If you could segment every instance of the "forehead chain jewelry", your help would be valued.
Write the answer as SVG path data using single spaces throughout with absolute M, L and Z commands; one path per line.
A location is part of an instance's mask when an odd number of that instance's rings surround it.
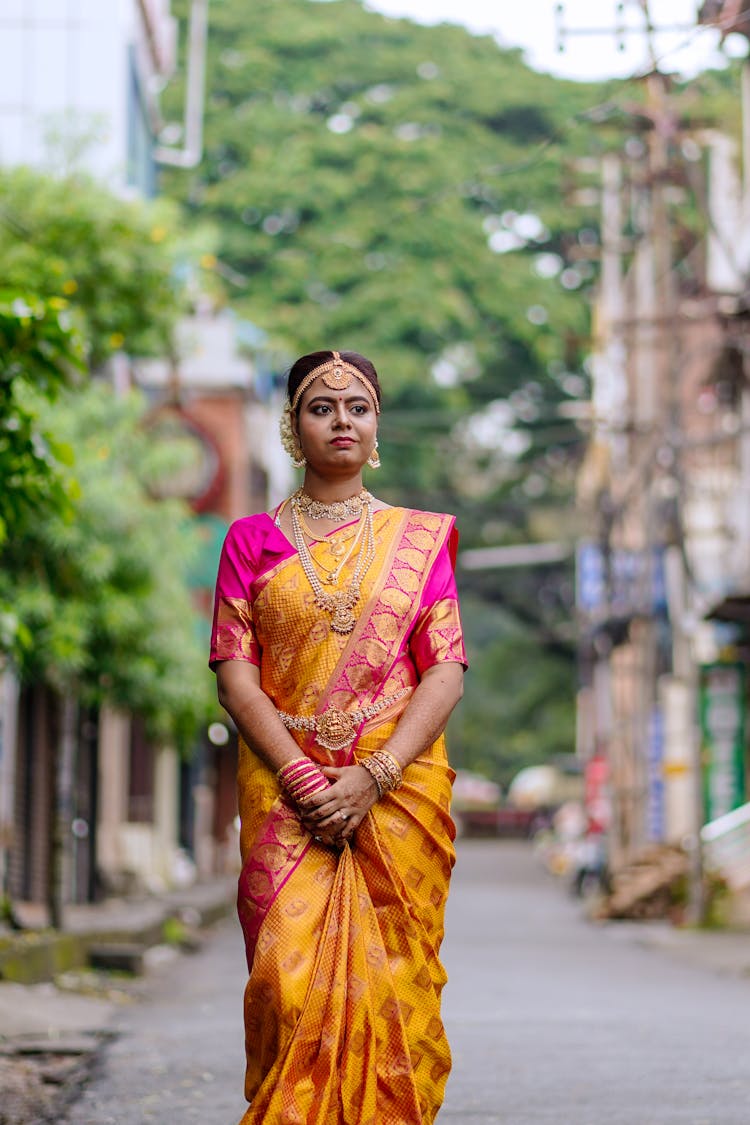
M 290 408 L 293 412 L 299 403 L 303 394 L 319 376 L 325 385 L 334 390 L 343 390 L 349 387 L 354 379 L 358 380 L 364 387 L 372 399 L 376 413 L 380 413 L 380 408 L 375 388 L 366 375 L 354 365 L 341 358 L 339 351 L 334 351 L 332 359 L 328 360 L 312 369 L 303 379 L 299 385 L 290 403 Z

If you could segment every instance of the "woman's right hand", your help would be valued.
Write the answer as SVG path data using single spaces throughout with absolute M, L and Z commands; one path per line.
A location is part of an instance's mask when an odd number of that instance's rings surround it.
M 339 848 L 351 839 L 369 810 L 378 800 L 377 786 L 371 774 L 360 765 L 341 767 L 323 767 L 323 772 L 332 783 L 328 790 L 315 794 L 302 814 L 302 822 L 315 837 L 320 837 L 323 842 Z

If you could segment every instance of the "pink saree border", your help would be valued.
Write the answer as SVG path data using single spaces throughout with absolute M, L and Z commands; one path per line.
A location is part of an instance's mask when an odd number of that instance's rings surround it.
M 401 512 L 401 525 L 394 535 L 392 547 L 383 566 L 384 580 L 373 589 L 364 612 L 331 677 L 328 687 L 319 700 L 316 713 L 321 713 L 331 706 L 349 710 L 354 702 L 357 708 L 373 703 L 381 695 L 390 673 L 400 656 L 409 628 L 421 609 L 421 600 L 436 560 L 455 523 L 453 516 L 407 509 Z M 353 685 L 351 678 L 353 671 L 366 664 L 377 679 L 377 687 L 368 697 Z M 396 630 L 385 643 L 378 633 L 377 620 L 381 614 L 396 622 Z M 354 740 L 343 752 L 343 759 L 334 763 L 340 766 L 352 763 L 364 722 L 360 727 Z M 383 655 L 379 663 L 373 663 L 373 653 L 382 648 Z M 309 751 L 314 740 L 312 733 L 305 741 L 305 749 Z M 430 535 L 430 545 L 425 547 L 423 537 L 424 532 Z M 405 579 L 405 572 L 417 576 L 417 581 Z
M 260 930 L 270 908 L 285 884 L 296 869 L 312 843 L 311 837 L 300 828 L 296 813 L 280 796 L 270 810 L 244 863 L 238 879 L 237 910 L 244 937 L 248 970 L 251 970 Z M 290 841 L 281 840 L 280 831 L 284 824 L 299 830 Z

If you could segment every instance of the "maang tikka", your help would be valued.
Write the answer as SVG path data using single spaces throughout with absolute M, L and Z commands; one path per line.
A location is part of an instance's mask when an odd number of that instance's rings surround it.
M 365 387 L 372 399 L 376 413 L 380 414 L 380 407 L 375 389 L 368 377 L 353 364 L 342 359 L 338 351 L 334 351 L 332 359 L 328 360 L 312 369 L 301 381 L 290 403 L 290 408 L 293 412 L 299 403 L 303 394 L 319 375 L 327 387 L 334 390 L 343 390 L 349 387 L 355 378 Z

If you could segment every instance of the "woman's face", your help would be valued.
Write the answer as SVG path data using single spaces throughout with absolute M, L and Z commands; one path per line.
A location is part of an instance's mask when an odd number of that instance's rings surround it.
M 319 376 L 303 394 L 297 417 L 291 420 L 306 459 L 310 466 L 323 474 L 331 472 L 337 475 L 343 471 L 358 472 L 373 451 L 377 434 L 377 415 L 372 397 L 356 378 L 345 390 L 331 390 Z

